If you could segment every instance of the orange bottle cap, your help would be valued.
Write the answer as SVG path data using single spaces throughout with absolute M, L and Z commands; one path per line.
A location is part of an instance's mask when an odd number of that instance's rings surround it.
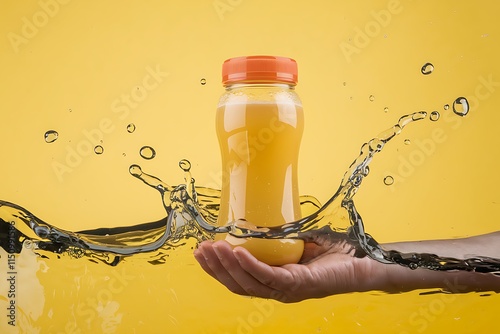
M 284 57 L 268 56 L 246 56 L 227 59 L 223 64 L 222 69 L 222 81 L 223 85 L 228 85 L 236 83 L 264 83 L 281 82 L 296 85 L 298 81 L 298 75 L 297 64 L 294 59 Z

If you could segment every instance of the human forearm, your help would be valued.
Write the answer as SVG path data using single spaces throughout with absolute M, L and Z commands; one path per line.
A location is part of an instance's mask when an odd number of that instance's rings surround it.
M 437 288 L 456 293 L 458 292 L 479 291 L 500 291 L 500 277 L 494 275 L 489 273 L 487 274 L 467 270 L 441 271 L 425 269 L 420 269 L 412 270 L 406 267 L 395 265 L 384 265 L 379 263 L 374 265 L 386 277 L 385 281 L 386 285 L 381 289 L 390 292 L 395 292 L 429 288 Z M 460 239 L 440 240 L 409 242 L 386 244 L 382 247 L 387 250 L 395 250 L 405 253 L 429 253 L 438 255 L 441 257 L 452 257 L 458 259 L 463 259 L 476 256 L 483 256 L 496 258 L 500 258 L 500 232 Z

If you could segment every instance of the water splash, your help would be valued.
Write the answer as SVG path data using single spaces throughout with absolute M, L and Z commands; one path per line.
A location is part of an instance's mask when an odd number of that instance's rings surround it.
M 369 173 L 369 165 L 375 155 L 382 151 L 385 145 L 400 133 L 409 124 L 426 118 L 428 113 L 422 111 L 401 117 L 397 123 L 374 138 L 362 145 L 360 154 L 347 169 L 337 191 L 322 207 L 312 196 L 301 196 L 302 211 L 311 213 L 300 220 L 277 227 L 260 227 L 248 222 L 235 221 L 225 226 L 216 226 L 220 197 L 220 190 L 195 186 L 195 181 L 191 174 L 191 163 L 187 160 L 181 160 L 178 165 L 184 173 L 184 183 L 176 186 L 168 185 L 155 176 L 145 173 L 139 165 L 130 166 L 129 171 L 132 176 L 159 192 L 167 216 L 157 221 L 126 227 L 104 228 L 75 232 L 67 231 L 50 225 L 16 204 L 0 201 L 0 246 L 10 252 L 20 252 L 24 245 L 37 252 L 64 253 L 76 258 L 85 257 L 112 265 L 118 264 L 123 258 L 138 254 L 149 253 L 148 262 L 156 264 L 165 262 L 165 255 L 169 250 L 185 244 L 187 239 L 194 239 L 198 242 L 214 238 L 216 233 L 228 233 L 237 237 L 249 237 L 273 239 L 284 238 L 305 238 L 310 231 L 319 231 L 341 233 L 356 246 L 357 252 L 364 253 L 382 263 L 396 263 L 412 269 L 421 268 L 436 270 L 459 270 L 500 273 L 500 259 L 479 256 L 466 259 L 445 258 L 434 254 L 420 253 L 403 253 L 393 250 L 386 250 L 369 234 L 365 230 L 363 221 L 354 204 L 353 198 L 359 189 L 363 180 Z M 384 179 L 385 183 L 390 185 L 394 180 L 391 175 Z M 14 233 L 5 233 L 11 226 L 15 226 Z

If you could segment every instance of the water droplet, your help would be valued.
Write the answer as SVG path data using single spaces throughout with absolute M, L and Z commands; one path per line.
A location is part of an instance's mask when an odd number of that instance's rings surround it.
M 448 110 L 449 108 L 449 104 L 445 104 L 444 106 L 444 110 Z
M 58 135 L 59 135 L 57 131 L 53 130 L 49 130 L 45 132 L 44 137 L 45 141 L 48 143 L 52 143 L 58 139 Z
M 375 96 L 374 95 L 370 95 L 369 98 L 369 99 L 372 103 L 375 99 Z
M 439 120 L 440 116 L 440 113 L 437 111 L 432 111 L 430 114 L 430 119 L 431 121 L 435 121 Z
M 410 264 L 408 265 L 410 269 L 414 270 L 418 268 L 418 264 L 413 262 L 412 263 L 408 263 Z
M 129 173 L 134 176 L 141 176 L 142 174 L 142 170 L 140 166 L 134 164 L 129 167 Z
M 191 167 L 191 164 L 187 159 L 183 159 L 179 162 L 179 166 L 182 170 L 186 172 L 190 171 Z
M 127 132 L 132 133 L 136 130 L 136 128 L 135 124 L 131 123 L 127 125 Z
M 364 178 L 360 175 L 356 175 L 352 181 L 353 181 L 353 185 L 356 187 L 359 187 L 360 186 L 363 179 Z
M 103 146 L 99 145 L 98 145 L 94 147 L 94 150 L 95 154 L 101 155 L 99 154 L 101 154 L 105 151 L 104 150 Z
M 72 113 L 72 109 L 68 109 L 70 113 L 71 111 Z
M 422 66 L 421 71 L 422 74 L 427 75 L 431 74 L 433 72 L 434 68 L 433 64 L 428 62 L 429 63 L 426 63 Z
M 33 242 L 31 240 L 27 239 L 23 242 L 23 244 L 24 248 L 29 249 L 35 248 L 34 247 Z
M 468 100 L 464 97 L 458 97 L 453 103 L 453 112 L 458 115 L 463 117 L 464 116 L 469 112 L 469 105 Z
M 383 181 L 385 185 L 389 185 L 388 186 L 393 184 L 394 182 L 394 178 L 392 176 L 388 175 L 389 176 L 384 177 Z
M 202 85 L 205 85 L 206 83 L 206 79 L 204 78 L 203 77 L 200 81 L 201 86 Z
M 347 82 L 343 82 L 343 86 L 346 86 L 347 84 Z
M 411 144 L 411 140 L 409 139 L 405 139 L 404 142 L 405 145 L 410 145 Z
M 384 111 L 386 114 L 389 110 L 389 108 L 388 107 L 384 107 Z
M 126 153 L 122 153 L 122 156 L 125 157 L 126 157 Z
M 156 152 L 155 151 L 152 147 L 148 146 L 143 146 L 140 150 L 140 154 L 142 158 L 149 160 L 154 158 L 156 156 Z
M 420 120 L 425 118 L 427 116 L 427 112 L 425 111 L 420 111 L 415 113 L 414 113 L 411 118 L 414 121 Z
M 384 145 L 383 141 L 382 141 L 377 138 L 372 140 L 368 142 L 370 150 L 379 152 L 384 146 Z

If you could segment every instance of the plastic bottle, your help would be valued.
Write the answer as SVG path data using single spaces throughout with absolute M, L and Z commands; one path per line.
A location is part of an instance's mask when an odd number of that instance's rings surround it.
M 235 221 L 245 221 L 253 225 L 266 227 L 279 226 L 300 219 L 301 215 L 299 199 L 297 169 L 299 148 L 304 125 L 304 117 L 301 102 L 294 89 L 297 82 L 297 65 L 294 59 L 270 56 L 250 56 L 227 59 L 224 63 L 222 70 L 222 82 L 226 90 L 220 99 L 216 115 L 216 129 L 222 155 L 222 178 L 221 201 L 218 219 L 219 227 Z M 281 239 L 241 238 L 228 235 L 223 237 L 232 245 L 245 247 L 258 259 L 270 265 L 282 265 L 288 263 L 298 263 L 305 247 L 301 239 Z

